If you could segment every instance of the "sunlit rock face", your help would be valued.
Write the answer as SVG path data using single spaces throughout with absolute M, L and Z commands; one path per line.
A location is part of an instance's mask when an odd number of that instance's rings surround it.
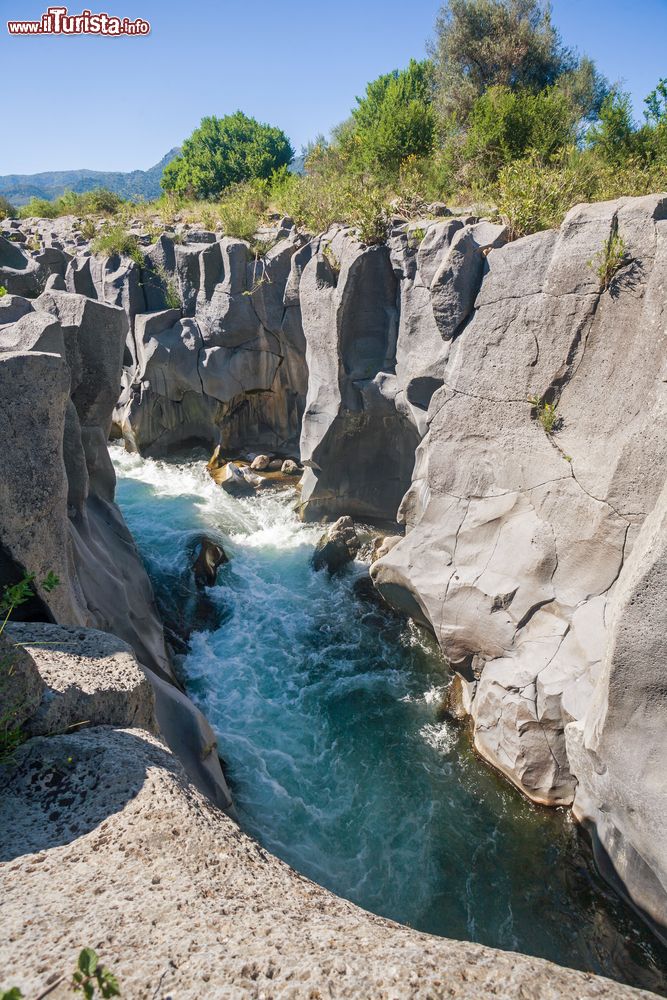
M 266 450 L 284 455 L 297 455 L 307 376 L 298 297 L 299 273 L 310 253 L 310 244 L 290 229 L 262 256 L 254 256 L 246 243 L 226 238 L 200 244 L 175 245 L 164 235 L 147 256 L 143 287 L 151 291 L 142 308 L 131 315 L 132 326 L 127 343 L 122 392 L 115 416 L 116 433 L 123 436 L 129 446 L 149 455 L 162 455 L 196 443 L 232 452 L 245 449 Z M 126 289 L 119 297 L 129 301 L 132 295 Z M 129 271 L 123 289 L 131 286 Z
M 656 777 L 665 759 L 662 602 L 663 561 L 658 501 L 665 486 L 664 429 L 666 370 L 667 204 L 659 195 L 573 208 L 560 229 L 506 244 L 504 228 L 464 217 L 394 225 L 386 245 L 367 247 L 341 226 L 313 239 L 299 234 L 287 219 L 273 231 L 271 250 L 259 257 L 243 242 L 203 232 L 177 244 L 166 234 L 147 247 L 144 267 L 126 258 L 98 259 L 54 234 L 51 255 L 38 260 L 8 240 L 0 246 L 0 277 L 10 292 L 2 305 L 6 394 L 15 383 L 27 386 L 23 408 L 6 416 L 18 426 L 46 406 L 56 421 L 42 440 L 7 457 L 6 502 L 31 511 L 35 524 L 65 503 L 70 516 L 45 537 L 19 518 L 7 520 L 6 546 L 72 581 L 52 598 L 57 620 L 98 625 L 97 576 L 89 572 L 98 543 L 128 553 L 130 544 L 107 507 L 113 500 L 113 475 L 104 456 L 108 428 L 130 448 L 155 456 L 196 444 L 302 461 L 300 512 L 305 519 L 401 520 L 406 534 L 372 567 L 375 584 L 388 602 L 432 629 L 461 678 L 462 703 L 472 717 L 476 749 L 536 802 L 570 806 L 588 824 L 637 907 L 665 926 L 667 865 L 656 834 L 667 818 L 666 790 Z M 621 237 L 625 252 L 617 270 L 602 282 L 598 267 L 613 234 Z M 135 621 L 133 644 L 153 636 L 145 655 L 159 661 L 160 633 Z M 99 357 L 89 351 L 99 324 L 108 330 Z M 122 597 L 136 562 L 130 556 L 120 569 Z M 120 356 L 123 369 L 114 390 L 109 380 Z M 52 484 L 48 495 L 39 487 L 42 468 Z M 40 398 L 29 386 L 49 382 Z M 121 389 L 112 420 L 108 404 Z M 56 452 L 62 439 L 65 477 Z M 108 627 L 119 627 L 104 603 Z M 91 377 L 100 388 L 89 400 Z
M 665 288 L 667 284 L 667 201 L 660 195 L 572 209 L 559 232 L 541 233 L 489 252 L 473 316 L 455 340 L 428 412 L 428 431 L 418 449 L 412 483 L 400 508 L 407 535 L 373 566 L 374 581 L 387 600 L 431 626 L 449 658 L 464 677 L 476 748 L 534 800 L 550 804 L 575 804 L 575 812 L 591 824 L 635 904 L 665 926 L 667 863 L 656 829 L 667 819 L 666 786 L 655 778 L 666 760 L 664 670 L 667 637 L 662 590 L 666 564 L 658 526 L 666 475 L 662 417 L 666 401 Z M 602 287 L 595 263 L 613 232 L 625 241 L 625 259 L 607 288 Z M 546 433 L 534 398 L 557 404 L 555 433 Z

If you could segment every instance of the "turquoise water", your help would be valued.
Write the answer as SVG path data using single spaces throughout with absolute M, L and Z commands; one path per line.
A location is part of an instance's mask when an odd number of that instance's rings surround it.
M 197 622 L 183 666 L 189 691 L 216 729 L 242 825 L 267 847 L 309 877 L 370 910 L 429 932 L 529 953 L 666 993 L 667 956 L 635 916 L 596 874 L 587 845 L 565 811 L 533 807 L 471 753 L 465 730 L 442 718 L 440 707 L 450 677 L 433 641 L 422 632 L 356 597 L 353 583 L 367 571 L 360 562 L 339 579 L 312 572 L 309 559 L 322 528 L 300 524 L 293 511 L 296 491 L 270 491 L 252 499 L 233 500 L 211 482 L 201 461 L 173 464 L 141 459 L 112 448 L 119 479 L 117 497 L 149 570 L 164 617 L 179 630 Z M 230 559 L 203 603 L 197 600 L 189 571 L 191 549 L 203 532 L 222 542 Z

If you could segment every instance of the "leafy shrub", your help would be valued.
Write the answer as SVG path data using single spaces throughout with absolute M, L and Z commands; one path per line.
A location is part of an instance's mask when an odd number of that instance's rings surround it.
M 163 285 L 165 297 L 165 304 L 168 309 L 180 309 L 182 306 L 182 302 L 177 281 L 174 275 L 170 274 L 163 265 L 158 265 L 153 267 L 153 271 Z
M 438 129 L 438 120 L 432 104 L 433 88 L 433 67 L 429 60 L 418 62 L 412 59 L 407 69 L 384 74 L 367 85 L 365 97 L 357 99 L 357 106 L 352 112 L 351 120 L 339 131 L 338 137 L 340 145 L 352 168 L 364 172 L 371 171 L 376 179 L 397 177 L 403 160 L 408 156 L 422 157 L 431 153 L 435 147 Z
M 0 219 L 7 218 L 15 218 L 17 215 L 17 209 L 4 197 L 0 195 Z
M 293 218 L 296 224 L 313 233 L 323 233 L 336 223 L 353 226 L 358 229 L 360 240 L 368 246 L 386 242 L 388 216 L 389 191 L 377 183 L 367 181 L 362 177 L 342 171 L 336 172 L 328 169 L 299 177 L 294 177 L 290 182 L 281 184 L 272 192 L 272 202 L 278 210 Z
M 615 275 L 627 260 L 626 244 L 617 232 L 612 232 L 602 249 L 588 265 L 595 268 L 603 290 L 608 289 L 612 283 Z
M 163 189 L 200 198 L 215 197 L 231 185 L 256 178 L 268 179 L 273 171 L 290 162 L 295 152 L 286 136 L 280 129 L 258 122 L 239 111 L 220 119 L 213 116 L 203 118 L 201 124 L 183 144 L 181 153 L 166 166 L 162 179 Z
M 95 237 L 96 231 L 95 222 L 91 218 L 87 218 L 82 221 L 80 229 L 82 235 L 85 239 L 90 241 Z
M 620 165 L 639 150 L 639 142 L 632 115 L 632 104 L 630 94 L 618 91 L 612 91 L 603 102 L 598 121 L 587 133 L 587 140 L 590 148 L 597 152 L 606 163 Z
M 234 185 L 220 203 L 218 210 L 219 217 L 226 235 L 252 242 L 268 204 L 268 185 L 258 182 Z
M 108 224 L 100 231 L 91 244 L 91 250 L 93 254 L 108 257 L 118 254 L 130 257 L 137 264 L 143 268 L 145 261 L 136 237 L 128 232 L 119 222 L 114 224 Z
M 33 218 L 42 218 L 55 219 L 60 213 L 56 204 L 57 203 L 33 197 L 29 201 L 19 209 L 18 216 L 20 219 Z
M 586 170 L 586 164 L 576 157 L 553 164 L 544 164 L 533 157 L 508 163 L 500 172 L 496 192 L 496 200 L 498 211 L 509 230 L 511 240 L 543 230 L 558 227 L 569 209 L 575 204 L 589 199 L 594 180 Z
M 5 286 L 0 286 L 0 298 L 8 294 Z
M 354 202 L 350 207 L 349 221 L 357 230 L 359 238 L 362 244 L 369 246 L 384 244 L 387 238 L 389 215 L 385 194 L 380 188 L 364 186 L 358 192 Z
M 61 215 L 115 214 L 124 202 L 120 196 L 106 189 L 100 188 L 84 193 L 66 192 L 54 202 L 60 216 Z
M 79 193 L 68 191 L 53 201 L 48 201 L 44 199 L 31 198 L 29 202 L 19 209 L 19 218 L 47 218 L 51 219 L 66 215 L 116 214 L 125 203 L 121 197 L 105 189 L 100 188 L 84 193 Z
M 533 153 L 545 162 L 565 148 L 573 144 L 576 138 L 576 112 L 567 96 L 557 88 L 549 88 L 536 94 L 526 90 L 513 91 L 506 87 L 492 87 L 476 101 L 472 110 L 462 151 L 463 159 L 476 180 L 482 183 L 495 180 L 500 169 L 506 164 Z

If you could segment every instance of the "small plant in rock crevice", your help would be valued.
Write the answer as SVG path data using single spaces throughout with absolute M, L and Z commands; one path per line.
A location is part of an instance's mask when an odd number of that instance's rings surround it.
M 0 285 L 0 298 L 1 298 L 8 294 L 7 291 L 6 287 Z
M 558 429 L 561 419 L 557 412 L 557 403 L 547 403 L 542 397 L 536 396 L 529 396 L 528 401 L 535 410 L 538 419 L 547 435 L 551 435 Z
M 80 952 L 77 962 L 77 967 L 73 973 L 69 984 L 73 993 L 82 993 L 87 1000 L 94 1000 L 98 990 L 100 995 L 105 1000 L 122 995 L 117 978 L 108 968 L 100 964 L 98 955 L 94 949 L 86 947 Z M 6 990 L 0 990 L 0 1000 L 25 1000 L 24 995 L 17 986 Z M 39 996 L 45 996 L 62 983 L 66 977 L 62 976 L 49 986 L 48 990 Z
M 410 232 L 408 235 L 408 240 L 412 249 L 417 249 L 425 237 L 425 228 L 419 227 Z
M 329 265 L 337 280 L 338 276 L 339 277 L 341 269 L 341 263 L 339 259 L 333 251 L 330 245 L 326 245 L 323 249 L 322 253 Z
M 609 289 L 618 271 L 627 261 L 627 247 L 622 237 L 616 232 L 612 232 L 599 253 L 589 262 L 589 266 L 594 267 L 603 291 Z
M 275 240 L 267 239 L 254 238 L 249 241 L 249 249 L 250 263 L 257 260 L 258 258 L 263 257 L 272 249 L 275 244 Z
M 167 309 L 182 309 L 182 302 L 177 281 L 174 275 L 170 274 L 163 265 L 159 264 L 152 267 L 155 274 L 164 286 L 165 302 Z
M 16 667 L 16 656 L 11 649 L 0 656 L 0 702 L 3 706 L 0 710 L 0 766 L 10 763 L 16 751 L 25 739 L 20 722 L 25 704 L 13 702 L 4 694 Z M 4 588 L 0 602 L 0 615 L 4 616 L 0 625 L 0 638 L 2 638 L 7 624 L 16 608 L 28 602 L 34 594 L 35 574 L 27 574 L 18 583 Z M 57 587 L 60 581 L 56 575 L 50 571 L 41 582 L 42 589 L 48 594 Z
M 89 241 L 94 239 L 96 232 L 96 228 L 94 220 L 91 218 L 86 218 L 82 220 L 80 227 L 80 231 L 83 238 Z

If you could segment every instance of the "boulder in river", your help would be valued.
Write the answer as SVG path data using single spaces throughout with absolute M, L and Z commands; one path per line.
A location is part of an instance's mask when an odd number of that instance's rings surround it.
M 352 518 L 348 516 L 343 516 L 336 521 L 320 539 L 312 560 L 314 568 L 318 571 L 326 567 L 330 574 L 336 573 L 355 558 L 360 546 L 360 542 L 356 532 Z
M 244 470 L 232 462 L 228 462 L 219 467 L 209 467 L 209 471 L 216 484 L 220 486 L 231 495 L 236 496 L 246 496 L 254 493 L 255 486 L 244 473 Z
M 268 469 L 271 463 L 271 459 L 269 455 L 258 455 L 253 458 L 251 465 L 251 470 L 264 471 Z
M 197 556 L 193 564 L 193 570 L 195 581 L 199 587 L 214 586 L 216 581 L 217 571 L 219 567 L 229 561 L 227 556 L 222 547 L 207 537 L 203 537 L 199 543 Z
M 281 466 L 281 471 L 284 475 L 288 475 L 295 476 L 301 474 L 301 470 L 296 462 L 291 459 L 286 459 Z

